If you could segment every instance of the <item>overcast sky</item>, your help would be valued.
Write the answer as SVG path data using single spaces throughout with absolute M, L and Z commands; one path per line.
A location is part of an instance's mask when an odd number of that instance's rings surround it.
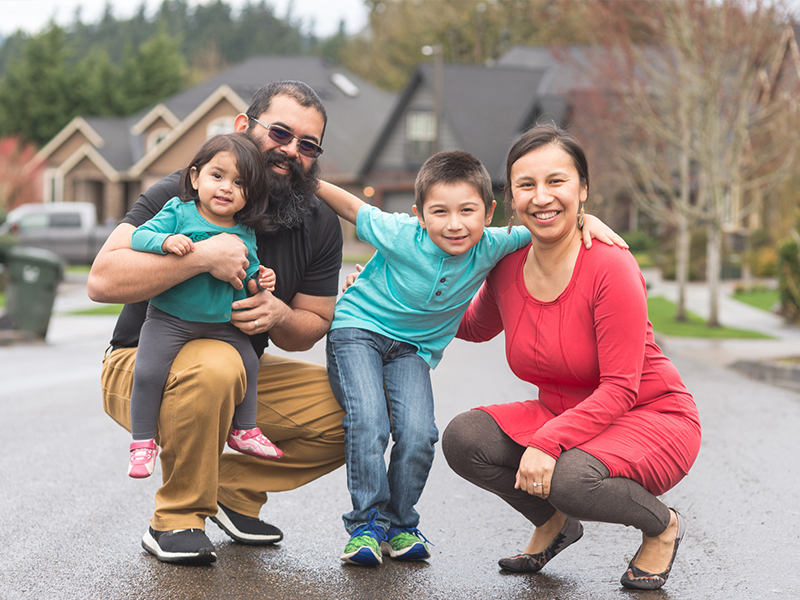
M 19 29 L 32 33 L 37 33 L 46 27 L 52 17 L 59 25 L 67 25 L 73 21 L 76 7 L 82 6 L 82 22 L 87 23 L 94 23 L 99 21 L 108 2 L 112 5 L 115 18 L 128 18 L 136 12 L 143 0 L 0 0 L 0 33 L 8 35 Z M 326 37 L 338 31 L 340 21 L 344 19 L 348 33 L 354 33 L 361 30 L 367 23 L 367 12 L 362 0 L 292 0 L 294 21 L 302 17 L 307 33 L 313 18 L 314 24 L 313 33 L 320 37 Z M 267 0 L 267 4 L 273 7 L 275 14 L 280 18 L 285 16 L 291 0 Z M 154 14 L 163 0 L 144 0 L 150 15 Z M 246 0 L 226 0 L 227 4 L 233 7 L 234 11 L 246 4 Z M 210 0 L 188 0 L 190 5 L 207 4 Z

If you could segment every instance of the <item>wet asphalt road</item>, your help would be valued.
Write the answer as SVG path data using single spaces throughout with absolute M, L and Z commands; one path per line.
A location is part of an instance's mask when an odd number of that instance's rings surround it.
M 160 563 L 141 549 L 140 540 L 152 511 L 160 470 L 150 480 L 134 481 L 125 475 L 129 435 L 103 414 L 99 388 L 100 361 L 114 318 L 56 315 L 46 344 L 20 344 L 0 348 L 0 510 L 5 517 L 0 528 L 0 599 L 279 598 L 295 599 L 439 598 L 568 599 L 657 598 L 666 599 L 729 599 L 800 598 L 800 543 L 797 531 L 800 491 L 800 394 L 747 379 L 709 361 L 670 352 L 669 341 L 664 345 L 697 400 L 704 429 L 703 449 L 690 475 L 663 499 L 685 515 L 689 527 L 667 586 L 660 592 L 634 592 L 622 589 L 618 580 L 641 541 L 638 532 L 619 526 L 587 522 L 584 538 L 552 561 L 539 575 L 516 575 L 499 572 L 496 559 L 520 551 L 531 532 L 527 522 L 499 500 L 454 476 L 439 452 L 418 509 L 422 516 L 420 528 L 434 544 L 428 563 L 406 564 L 387 561 L 379 568 L 346 567 L 337 559 L 347 539 L 339 516 L 350 508 L 343 468 L 300 489 L 271 495 L 261 517 L 283 528 L 286 540 L 274 547 L 258 548 L 235 545 L 210 521 L 206 530 L 217 547 L 218 563 L 209 567 L 181 567 Z M 433 377 L 440 431 L 456 413 L 477 405 L 535 397 L 535 389 L 515 379 L 505 363 L 501 341 L 478 345 L 454 341 Z M 305 357 L 318 362 L 325 360 L 321 343 Z

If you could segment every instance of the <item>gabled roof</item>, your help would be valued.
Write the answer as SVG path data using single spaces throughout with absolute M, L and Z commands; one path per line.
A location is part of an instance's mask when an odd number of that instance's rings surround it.
M 781 79 L 790 78 L 794 81 L 800 80 L 800 51 L 798 47 L 797 37 L 800 32 L 800 24 L 792 27 L 787 26 L 782 34 L 778 45 L 778 49 L 768 69 L 761 76 L 762 89 L 759 99 L 762 102 L 772 100 L 780 85 Z
M 264 56 L 251 58 L 212 78 L 162 102 L 177 118 L 182 120 L 209 95 L 222 84 L 228 85 L 248 105 L 256 91 L 266 83 L 279 80 L 299 80 L 311 86 L 320 97 L 328 113 L 328 124 L 322 145 L 326 151 L 319 159 L 324 174 L 354 176 L 364 160 L 371 144 L 377 135 L 395 100 L 395 94 L 381 90 L 372 84 L 320 57 L 299 57 Z M 349 88 L 345 91 L 334 82 L 335 75 L 343 75 L 357 87 L 357 95 L 353 96 Z
M 175 128 L 157 145 L 145 153 L 129 170 L 129 174 L 133 177 L 139 177 L 154 161 L 168 150 L 173 143 L 179 139 L 195 126 L 206 114 L 222 100 L 226 100 L 240 112 L 246 111 L 248 104 L 226 84 L 222 84 L 203 99 L 195 109 L 183 118 Z
M 163 119 L 171 127 L 177 127 L 180 121 L 162 102 L 153 107 L 140 119 L 131 127 L 131 134 L 137 136 L 141 134 L 153 123 L 159 119 Z
M 119 174 L 105 159 L 92 144 L 86 143 L 78 148 L 68 159 L 59 165 L 58 170 L 67 173 L 77 166 L 82 160 L 87 159 L 93 164 L 112 182 L 117 182 L 119 179 Z
M 443 129 L 447 129 L 457 140 L 461 149 L 471 153 L 483 162 L 495 182 L 503 182 L 505 157 L 512 143 L 538 113 L 538 90 L 546 70 L 514 67 L 490 67 L 468 64 L 444 64 L 442 78 L 442 115 Z M 417 68 L 398 100 L 386 125 L 363 167 L 362 175 L 373 168 L 392 131 L 400 125 L 400 121 L 413 97 L 422 89 L 433 90 L 433 64 L 425 63 Z
M 141 155 L 143 141 L 137 136 L 130 136 L 129 131 L 134 118 L 104 117 L 85 117 L 86 122 L 102 137 L 103 143 L 97 150 L 108 164 L 119 172 L 125 172 L 136 158 Z
M 74 133 L 79 132 L 89 140 L 97 147 L 102 147 L 104 144 L 104 138 L 82 117 L 75 117 L 52 139 L 38 151 L 37 156 L 40 160 L 44 160 L 48 157 L 72 136 Z
M 40 157 L 47 158 L 75 132 L 80 131 L 92 142 L 99 157 L 122 175 L 138 175 L 155 155 L 145 155 L 144 131 L 159 117 L 174 125 L 175 131 L 162 144 L 159 153 L 180 136 L 176 132 L 186 127 L 185 120 L 198 120 L 198 113 L 214 94 L 225 89 L 234 105 L 246 108 L 255 92 L 266 83 L 277 80 L 291 79 L 306 82 L 320 95 L 328 114 L 328 124 L 323 142 L 325 153 L 319 158 L 324 176 L 337 180 L 347 180 L 355 177 L 394 102 L 395 94 L 384 91 L 320 57 L 291 57 L 272 56 L 252 58 L 132 116 L 124 117 L 76 117 L 39 152 Z
M 510 49 L 508 53 L 498 60 L 498 65 L 506 67 L 528 68 L 534 70 L 545 70 L 545 75 L 538 93 L 542 95 L 564 95 L 571 91 L 587 87 L 589 83 L 583 72 L 590 68 L 592 58 L 596 58 L 596 54 L 603 51 L 601 47 L 597 46 L 589 48 L 581 46 L 515 46 Z

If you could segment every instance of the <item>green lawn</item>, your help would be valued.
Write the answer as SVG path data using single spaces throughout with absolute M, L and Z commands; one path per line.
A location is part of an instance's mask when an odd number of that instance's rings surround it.
M 684 322 L 678 322 L 674 320 L 675 312 L 675 304 L 663 297 L 650 297 L 648 301 L 648 310 L 649 318 L 655 331 L 665 335 L 679 337 L 718 338 L 757 339 L 773 339 L 772 337 L 753 331 L 722 327 L 712 328 L 708 327 L 702 318 L 692 313 L 688 313 L 688 320 Z
M 123 307 L 123 304 L 109 304 L 89 309 L 74 311 L 68 314 L 75 315 L 119 315 Z
M 736 300 L 766 311 L 771 312 L 773 308 L 779 301 L 779 290 L 762 288 L 754 288 L 747 291 L 734 293 L 732 297 Z

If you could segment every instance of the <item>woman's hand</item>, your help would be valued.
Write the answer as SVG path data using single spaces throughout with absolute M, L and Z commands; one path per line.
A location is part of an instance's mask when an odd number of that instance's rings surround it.
M 515 489 L 521 489 L 529 494 L 542 498 L 548 498 L 550 491 L 550 486 L 552 475 L 556 462 L 551 456 L 536 448 L 528 447 L 522 456 L 516 476 Z
M 355 264 L 356 271 L 355 273 L 351 273 L 346 276 L 345 284 L 343 285 L 342 292 L 344 292 L 352 285 L 353 285 L 359 274 L 360 274 L 364 267 L 359 264 Z

